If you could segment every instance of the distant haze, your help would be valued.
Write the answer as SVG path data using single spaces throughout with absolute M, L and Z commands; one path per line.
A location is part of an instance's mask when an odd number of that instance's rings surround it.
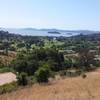
M 18 34 L 32 36 L 58 36 L 56 37 L 61 36 L 63 36 L 68 37 L 82 34 L 85 35 L 89 34 L 93 34 L 100 33 L 99 31 L 85 30 L 68 30 L 54 29 L 43 29 L 29 28 L 0 28 L 0 30 L 7 31 L 10 33 Z

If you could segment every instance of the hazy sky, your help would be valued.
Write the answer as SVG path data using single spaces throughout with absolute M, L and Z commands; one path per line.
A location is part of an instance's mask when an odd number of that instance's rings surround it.
M 100 30 L 100 0 L 0 0 L 0 27 L 12 27 L 17 28 L 26 27 L 43 28 L 52 28 L 69 29 L 85 29 L 96 30 Z

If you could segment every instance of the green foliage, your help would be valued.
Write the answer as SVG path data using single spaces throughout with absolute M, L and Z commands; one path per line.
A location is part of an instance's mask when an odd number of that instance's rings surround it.
M 95 61 L 94 65 L 97 67 L 100 67 L 100 61 Z
M 18 87 L 17 83 L 15 82 L 14 82 L 0 86 L 0 94 L 1 94 L 13 91 L 17 89 Z
M 27 59 L 23 59 L 21 60 L 17 59 L 13 61 L 11 65 L 15 70 L 16 71 L 20 73 L 23 72 L 27 73 L 29 75 L 34 75 L 34 73 L 38 68 L 39 66 L 37 61 L 33 59 L 32 61 L 32 59 L 28 60 Z
M 27 80 L 28 76 L 26 73 L 23 72 L 17 75 L 18 84 L 24 86 L 28 84 L 28 78 Z
M 98 56 L 100 53 L 100 34 L 94 35 L 82 35 L 70 37 L 50 37 L 24 36 L 12 34 L 7 33 L 9 32 L 0 31 L 0 51 L 1 49 L 0 55 L 3 56 L 9 56 L 9 50 L 12 51 L 16 51 L 17 55 L 15 59 L 6 67 L 0 67 L 0 72 L 4 72 L 13 71 L 13 70 L 17 73 L 18 71 L 18 83 L 21 85 L 27 85 L 29 80 L 31 80 L 30 77 L 36 77 L 32 79 L 35 81 L 42 82 L 46 82 L 48 81 L 48 77 L 52 76 L 52 73 L 61 72 L 62 75 L 76 76 L 80 74 L 80 72 L 74 72 L 76 73 L 66 71 L 64 70 L 73 69 L 87 70 L 91 68 L 91 64 L 96 66 L 100 66 L 100 62 L 96 62 L 94 63 L 95 54 L 90 53 L 90 50 L 96 50 Z M 59 52 L 62 51 L 67 51 L 65 50 L 70 50 L 74 52 L 69 53 L 69 54 L 65 52 Z M 3 65 L 1 59 L 0 65 Z
M 66 70 L 67 68 L 71 68 L 73 65 L 72 59 L 67 59 L 66 61 L 65 59 L 64 66 L 66 66 Z
M 17 48 L 21 48 L 25 47 L 25 44 L 23 43 L 18 43 L 17 46 Z
M 34 75 L 34 74 L 38 69 L 39 67 L 43 66 L 43 63 L 47 63 L 46 64 L 51 67 L 49 68 L 53 71 L 58 71 L 62 69 L 62 62 L 64 61 L 63 54 L 59 53 L 57 50 L 53 49 L 47 49 L 42 48 L 38 49 L 35 49 L 32 51 L 28 53 L 22 53 L 22 52 L 18 54 L 16 59 L 12 61 L 11 65 L 15 70 L 16 71 L 20 73 L 23 72 L 27 73 L 29 75 Z
M 13 68 L 6 66 L 8 67 L 2 66 L 0 66 L 0 73 L 10 72 L 14 72 Z
M 42 82 L 48 82 L 48 78 L 50 77 L 50 72 L 51 72 L 49 68 L 47 67 L 49 66 L 44 65 L 44 66 L 39 68 L 35 73 L 35 75 L 37 82 L 41 83 Z

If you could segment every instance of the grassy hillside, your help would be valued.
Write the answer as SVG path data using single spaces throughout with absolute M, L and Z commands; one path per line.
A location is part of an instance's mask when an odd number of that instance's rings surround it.
M 29 88 L 21 89 L 23 90 L 18 90 L 15 92 L 5 94 L 0 96 L 0 100 L 34 100 L 32 99 L 37 100 L 99 100 L 100 98 L 100 69 L 96 70 L 97 71 L 87 73 L 87 77 L 85 79 L 80 76 L 80 77 L 73 78 L 69 78 L 63 79 L 59 78 L 59 80 L 57 80 L 53 81 L 51 85 L 44 85 L 46 86 L 42 85 L 43 86 L 36 84 Z
M 34 95 L 40 95 L 40 97 L 45 97 L 45 95 L 40 93 L 41 93 L 48 93 L 48 94 L 51 94 L 50 97 L 53 97 L 51 95 L 54 95 L 58 93 L 60 93 L 67 98 L 66 95 L 68 95 L 68 91 L 76 92 L 77 88 L 80 88 L 80 90 L 85 88 L 83 88 L 83 82 L 88 89 L 88 86 L 89 80 L 91 82 L 95 81 L 95 75 L 94 76 L 92 75 L 90 78 L 83 79 L 77 76 L 80 76 L 83 75 L 83 78 L 85 78 L 86 76 L 85 73 L 88 72 L 92 71 L 100 67 L 99 55 L 100 56 L 100 34 L 98 34 L 97 35 L 83 35 L 82 34 L 78 36 L 68 38 L 67 37 L 37 37 L 36 35 L 34 38 L 33 36 L 21 36 L 21 35 L 10 34 L 8 32 L 0 31 L 0 73 L 4 73 L 4 72 L 12 72 L 16 74 L 17 77 L 17 81 L 16 83 L 18 87 L 17 89 L 19 89 L 20 87 L 24 87 L 24 88 L 28 86 L 39 83 L 48 83 L 49 82 L 49 78 L 53 78 L 54 82 L 56 82 L 56 84 L 44 87 L 38 86 L 38 85 L 33 86 L 33 90 L 32 90 L 29 88 L 29 91 L 33 91 L 34 94 L 31 93 L 29 94 L 27 92 L 24 93 L 24 90 L 20 90 L 23 91 L 22 93 L 18 94 L 19 98 L 24 98 L 23 95 L 22 96 L 19 96 L 20 94 L 24 94 L 25 95 L 28 94 L 27 97 L 28 97 L 28 95 L 32 95 L 32 98 L 35 98 Z M 67 77 L 67 79 L 64 80 L 56 81 L 54 77 L 57 76 Z M 9 89 L 9 84 L 0 88 L 4 88 L 2 89 L 4 91 L 1 93 L 7 93 Z M 12 91 L 16 89 L 16 85 L 15 85 L 15 88 L 14 87 L 12 88 L 12 84 L 10 84 L 10 89 Z M 48 91 L 44 90 L 46 88 L 51 90 L 49 91 L 50 93 L 48 93 Z M 61 100 L 57 97 L 56 99 L 55 96 L 54 96 L 55 100 Z M 13 96 L 13 93 L 11 97 L 14 99 L 16 96 Z M 55 91 L 52 93 L 52 88 L 54 88 Z M 63 90 L 60 91 L 58 88 L 62 88 Z M 34 92 L 33 90 L 36 88 L 37 90 Z M 84 83 L 84 80 L 87 80 L 86 83 Z M 37 99 L 36 100 L 39 100 L 38 96 L 36 97 Z M 64 95 L 64 91 L 66 92 L 66 95 Z M 72 78 L 72 77 L 78 77 L 78 78 Z M 68 89 L 66 88 L 68 86 L 70 89 Z M 79 86 L 76 86 L 77 84 L 79 84 Z M 41 90 L 41 93 L 39 92 L 39 90 Z M 72 86 L 69 84 L 72 83 Z M 96 80 L 97 82 L 99 82 L 98 80 Z M 27 89 L 25 89 L 25 91 L 27 91 Z M 75 94 L 80 96 L 79 94 Z M 80 88 L 80 85 L 82 88 Z M 43 88 L 43 90 L 40 89 Z M 36 94 L 38 92 L 39 94 Z M 73 87 L 74 89 L 71 88 Z M 93 79 L 91 79 L 92 77 Z M 64 85 L 65 83 L 66 85 Z M 87 89 L 86 91 L 88 91 Z M 74 95 L 73 93 L 72 95 Z M 29 100 L 31 96 L 29 98 Z M 61 84 L 61 87 L 60 87 Z M 57 91 L 56 88 L 57 88 Z M 17 92 L 14 92 L 17 93 Z M 43 99 L 46 100 L 46 99 Z M 57 85 L 57 87 L 56 86 Z M 83 92 L 84 93 L 84 91 Z M 48 98 L 48 96 L 47 97 Z M 9 97 L 8 98 L 9 99 Z M 27 100 L 27 99 L 25 98 Z

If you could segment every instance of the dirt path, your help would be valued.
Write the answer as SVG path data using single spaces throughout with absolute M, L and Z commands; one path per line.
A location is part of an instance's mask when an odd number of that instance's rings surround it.
M 4 73 L 0 74 L 0 85 L 1 85 L 12 82 L 12 81 L 16 81 L 16 75 L 10 72 L 8 73 Z
M 41 86 L 37 84 L 33 85 L 32 87 L 16 91 L 11 93 L 5 94 L 0 96 L 0 100 L 100 100 L 100 70 L 98 71 L 87 73 L 87 77 L 84 79 L 81 77 L 69 78 L 57 80 L 55 84 L 45 86 Z

